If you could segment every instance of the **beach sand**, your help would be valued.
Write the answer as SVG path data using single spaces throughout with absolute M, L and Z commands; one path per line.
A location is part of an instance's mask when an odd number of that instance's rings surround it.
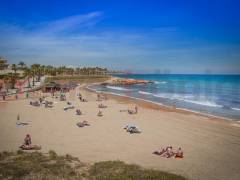
M 29 105 L 29 100 L 23 100 L 4 102 L 0 103 L 0 151 L 16 151 L 23 141 L 24 138 L 27 133 L 31 134 L 33 143 L 43 146 L 41 151 L 45 152 L 53 150 L 60 154 L 70 154 L 77 157 L 83 162 L 92 163 L 97 161 L 114 160 L 120 160 L 130 163 L 135 163 L 144 167 L 162 170 L 182 175 L 190 179 L 223 180 L 229 179 L 234 180 L 240 179 L 240 125 L 236 122 L 226 121 L 199 115 L 187 112 L 180 112 L 139 101 L 119 97 L 109 96 L 109 100 L 101 102 L 109 107 L 102 109 L 103 117 L 97 116 L 99 102 L 96 101 L 96 94 L 81 88 L 80 92 L 89 102 L 79 102 L 76 96 L 78 89 L 69 93 L 67 97 L 76 107 L 82 109 L 83 115 L 79 116 L 75 115 L 75 109 L 66 112 L 62 110 L 66 106 L 66 102 L 61 102 L 57 99 L 47 98 L 55 102 L 53 108 L 35 107 Z M 184 159 L 164 158 L 151 154 L 153 151 L 169 145 L 175 148 L 182 147 L 184 154 Z M 129 134 L 122 127 L 128 123 L 137 125 L 143 132 L 139 134 Z M 125 112 L 119 112 L 128 108 L 134 108 L 135 104 L 138 104 L 139 113 L 135 115 L 130 115 Z M 76 122 L 87 120 L 91 126 L 80 128 L 76 126 Z M 29 125 L 19 127 L 15 126 L 18 113 L 20 116 L 20 121 L 29 123 Z

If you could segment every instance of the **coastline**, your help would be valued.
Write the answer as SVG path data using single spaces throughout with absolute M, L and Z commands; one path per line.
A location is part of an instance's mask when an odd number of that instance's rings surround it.
M 240 125 L 240 120 L 223 117 L 209 114 L 195 111 L 187 109 L 180 108 L 176 108 L 152 101 L 134 97 L 129 96 L 125 95 L 122 95 L 115 93 L 100 91 L 98 91 L 94 89 L 89 87 L 89 86 L 94 85 L 92 84 L 82 87 L 86 89 L 84 90 L 90 91 L 97 94 L 97 93 L 101 93 L 110 96 L 112 96 L 110 97 L 119 101 L 125 101 L 125 103 L 135 103 L 143 107 L 152 109 L 165 111 L 169 112 L 173 112 L 185 114 L 193 114 L 199 116 L 205 117 L 212 121 L 220 122 L 232 125 L 233 123 L 235 124 L 236 123 Z M 100 85 L 100 83 L 94 83 L 95 86 L 96 85 Z

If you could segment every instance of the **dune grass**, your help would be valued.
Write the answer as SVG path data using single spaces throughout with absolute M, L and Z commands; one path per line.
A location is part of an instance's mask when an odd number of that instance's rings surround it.
M 144 169 L 137 165 L 132 165 L 126 164 L 121 161 L 110 161 L 100 162 L 90 165 L 80 162 L 78 158 L 73 157 L 70 155 L 61 156 L 57 155 L 54 151 L 50 151 L 44 154 L 39 152 L 30 152 L 19 151 L 15 153 L 9 152 L 4 152 L 0 153 L 0 179 L 30 179 L 34 180 L 43 179 L 51 180 L 58 179 L 73 179 L 108 180 L 141 180 L 146 179 L 173 180 L 184 180 L 185 178 L 181 176 L 168 173 L 160 171 Z

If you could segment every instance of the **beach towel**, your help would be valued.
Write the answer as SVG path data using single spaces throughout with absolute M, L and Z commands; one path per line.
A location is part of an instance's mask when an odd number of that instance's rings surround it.
M 35 145 L 25 146 L 27 145 L 23 145 L 19 147 L 20 149 L 25 150 L 40 150 L 41 148 L 41 146 Z

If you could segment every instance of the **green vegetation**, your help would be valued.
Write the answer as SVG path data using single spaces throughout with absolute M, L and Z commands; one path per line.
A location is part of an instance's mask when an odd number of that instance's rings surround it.
M 123 162 L 119 161 L 109 161 L 96 163 L 90 166 L 79 161 L 78 158 L 73 157 L 70 155 L 61 156 L 57 155 L 54 151 L 49 151 L 49 153 L 44 153 L 34 152 L 30 153 L 22 151 L 17 151 L 17 153 L 8 152 L 4 152 L 0 153 L 0 179 L 44 179 L 48 180 L 53 179 L 76 179 L 105 180 L 139 180 L 143 179 L 174 180 L 184 180 L 185 178 L 181 176 L 155 170 L 150 170 L 144 169 L 139 166 L 135 165 L 128 165 Z
M 90 168 L 89 173 L 91 178 L 93 179 L 110 180 L 108 179 L 117 180 L 129 179 L 134 180 L 132 179 L 141 180 L 147 180 L 145 179 L 152 180 L 156 180 L 154 179 L 161 180 L 184 180 L 185 178 L 181 176 L 168 173 L 160 171 L 144 169 L 137 165 L 133 165 L 125 164 L 124 162 L 120 161 L 105 161 L 107 162 L 102 162 L 96 163 Z
M 109 79 L 111 77 L 109 76 L 97 76 L 93 75 L 89 76 L 83 75 L 79 75 L 81 76 L 56 76 L 48 77 L 45 79 L 45 83 L 52 82 L 65 82 L 63 81 L 69 82 L 69 81 L 81 83 L 88 83 L 103 82 Z
M 104 81 L 108 79 L 108 71 L 106 68 L 94 67 L 88 67 L 78 68 L 80 67 L 75 68 L 63 66 L 56 67 L 48 65 L 48 66 L 43 65 L 39 64 L 32 64 L 31 66 L 27 66 L 22 60 L 18 64 L 14 64 L 10 65 L 12 72 L 8 69 L 9 65 L 6 60 L 0 57 L 0 70 L 6 70 L 6 72 L 3 71 L 3 74 L 0 74 L 0 79 L 3 79 L 5 84 L 7 85 L 5 89 L 14 89 L 15 83 L 20 79 L 27 79 L 28 83 L 28 88 L 31 88 L 31 86 L 35 86 L 35 82 L 40 80 L 42 76 L 50 77 L 45 81 L 48 82 L 58 80 L 65 81 L 69 80 L 83 83 L 90 82 L 90 83 L 95 82 L 100 82 Z M 33 82 L 30 82 L 30 78 L 31 80 Z

